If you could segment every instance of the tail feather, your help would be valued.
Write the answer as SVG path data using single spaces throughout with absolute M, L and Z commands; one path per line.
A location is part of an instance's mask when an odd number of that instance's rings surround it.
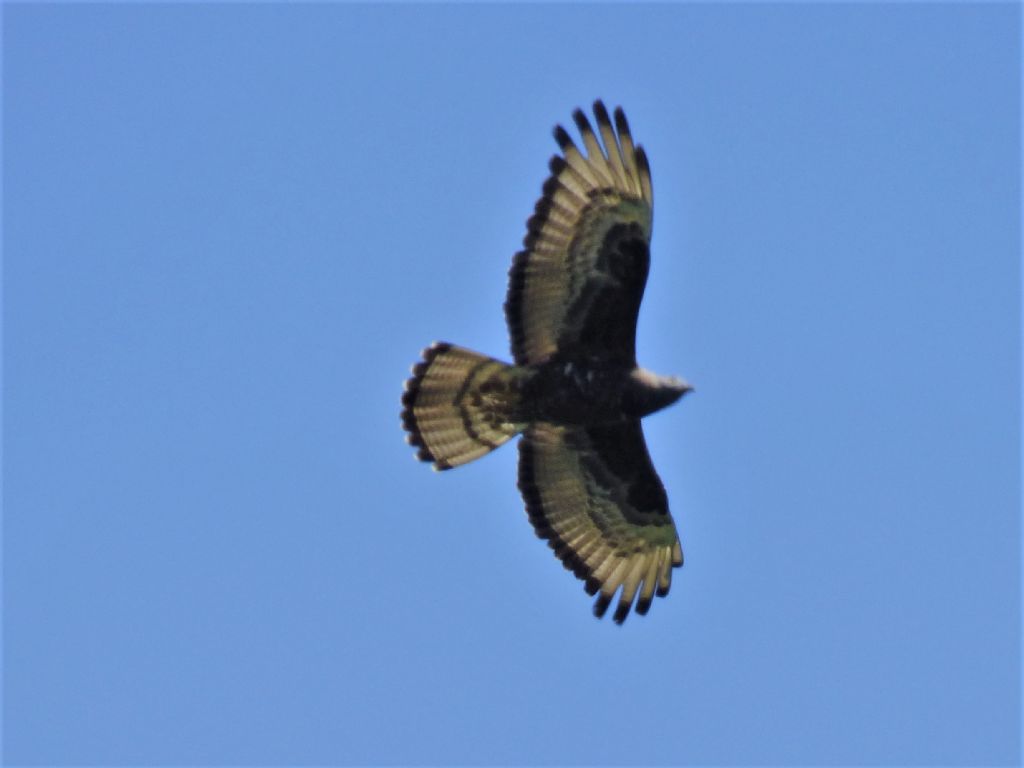
M 451 344 L 438 342 L 424 350 L 422 361 L 413 366 L 412 377 L 406 382 L 402 400 L 403 405 L 402 420 L 409 444 L 418 448 L 417 458 L 433 463 L 435 469 L 444 470 L 472 461 L 506 442 L 525 428 L 526 424 L 515 421 L 523 370 L 497 360 Z

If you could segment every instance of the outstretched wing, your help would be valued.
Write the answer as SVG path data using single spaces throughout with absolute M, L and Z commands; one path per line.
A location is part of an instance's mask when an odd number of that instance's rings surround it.
M 648 273 L 653 197 L 648 161 L 642 147 L 634 145 L 622 108 L 615 108 L 614 127 L 601 100 L 593 104 L 601 142 L 583 112 L 577 108 L 573 116 L 584 142 L 585 156 L 560 125 L 554 132 L 563 154 L 550 159 L 550 173 L 528 225 L 523 249 L 514 258 L 505 308 L 515 362 L 520 365 L 541 363 L 558 354 L 635 363 L 636 320 Z
M 682 564 L 682 552 L 663 487 L 651 463 L 639 421 L 613 425 L 569 428 L 546 423 L 534 423 L 520 441 L 519 487 L 526 503 L 527 513 L 539 537 L 546 539 L 566 568 L 585 581 L 588 594 L 600 593 L 594 605 L 594 615 L 603 616 L 620 586 L 621 592 L 613 621 L 624 621 L 637 594 L 636 613 L 647 614 L 654 595 L 663 596 L 669 592 L 672 568 Z

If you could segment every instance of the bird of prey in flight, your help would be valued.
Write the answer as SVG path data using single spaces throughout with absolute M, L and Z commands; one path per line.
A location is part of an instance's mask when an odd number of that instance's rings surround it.
M 682 565 L 682 551 L 665 492 L 647 450 L 640 419 L 673 403 L 692 388 L 680 378 L 660 376 L 637 366 L 635 339 L 638 312 L 648 274 L 653 200 L 649 164 L 643 148 L 635 144 L 621 107 L 610 117 L 601 100 L 593 104 L 597 132 L 581 109 L 572 114 L 584 144 L 582 152 L 561 125 L 553 133 L 562 153 L 549 160 L 550 172 L 511 267 L 505 308 L 514 365 L 440 341 L 425 349 L 404 388 L 402 419 L 408 442 L 418 448 L 417 457 L 442 471 L 473 461 L 520 434 L 518 484 L 535 531 L 596 598 L 594 614 L 602 617 L 618 592 L 614 622 L 624 621 L 636 599 L 635 612 L 646 615 L 654 597 L 668 594 L 673 568 Z

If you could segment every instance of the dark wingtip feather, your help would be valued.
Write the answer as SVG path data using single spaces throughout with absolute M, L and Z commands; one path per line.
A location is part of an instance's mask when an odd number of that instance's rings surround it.
M 602 618 L 605 614 L 613 596 L 601 594 L 594 603 L 593 610 L 594 615 L 598 618 Z
M 638 166 L 649 178 L 650 174 L 650 166 L 644 148 L 640 145 L 635 146 L 635 153 Z
M 636 605 L 635 610 L 637 614 L 642 616 L 647 614 L 652 602 L 652 597 L 645 599 L 641 596 Z
M 598 125 L 611 127 L 611 122 L 606 108 L 601 99 L 593 101 L 593 109 Z
M 629 125 L 624 112 L 621 107 L 615 107 L 614 114 L 615 126 L 618 133 L 625 136 L 631 136 Z
M 548 201 L 543 208 L 545 214 L 549 213 L 551 204 L 550 202 L 560 185 L 557 176 L 558 171 L 553 171 L 553 175 L 548 177 L 542 187 L 542 199 Z M 537 210 L 535 206 L 535 211 Z
M 578 108 L 574 110 L 572 117 L 578 129 L 582 135 L 593 134 L 593 129 L 586 115 L 581 109 Z
M 561 125 L 556 125 L 553 131 L 554 138 L 563 152 L 575 146 L 575 145 L 568 133 Z
M 628 616 L 630 609 L 630 603 L 625 602 L 620 600 L 620 601 L 613 616 L 614 623 L 621 625 Z

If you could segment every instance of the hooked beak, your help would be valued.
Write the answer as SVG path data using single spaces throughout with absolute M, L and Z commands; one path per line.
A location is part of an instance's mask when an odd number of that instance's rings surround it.
M 684 379 L 677 377 L 673 377 L 673 383 L 679 390 L 681 396 L 694 391 L 694 387 L 691 385 Z

